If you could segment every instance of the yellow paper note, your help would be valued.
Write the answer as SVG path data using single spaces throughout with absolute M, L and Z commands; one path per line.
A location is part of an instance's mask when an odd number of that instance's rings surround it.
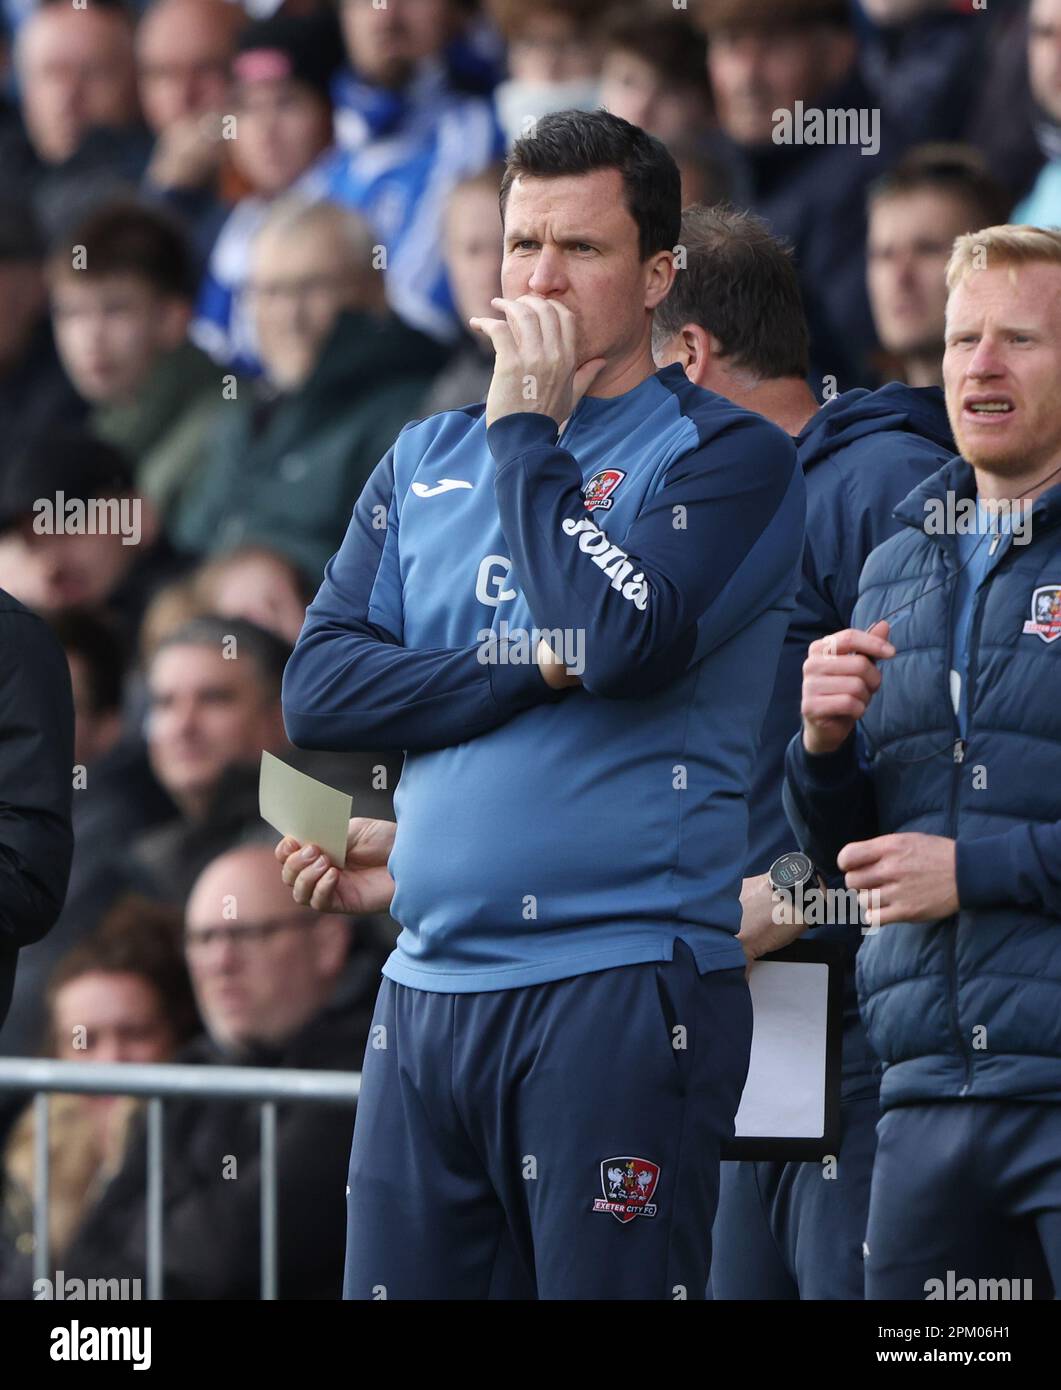
M 338 866 L 345 864 L 347 832 L 352 808 L 351 796 L 320 782 L 290 766 L 267 751 L 262 752 L 259 790 L 260 815 L 283 836 L 291 836 L 303 844 L 315 844 Z

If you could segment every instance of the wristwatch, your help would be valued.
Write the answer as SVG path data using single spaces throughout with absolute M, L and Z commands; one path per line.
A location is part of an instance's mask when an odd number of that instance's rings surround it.
M 793 851 L 782 855 L 772 864 L 768 872 L 768 879 L 775 896 L 782 895 L 788 898 L 791 903 L 802 908 L 814 899 L 813 906 L 816 910 L 821 908 L 821 898 L 827 887 L 824 877 L 816 867 L 810 857 L 799 851 Z M 818 912 L 818 921 L 825 920 Z M 814 920 L 815 912 L 808 913 Z

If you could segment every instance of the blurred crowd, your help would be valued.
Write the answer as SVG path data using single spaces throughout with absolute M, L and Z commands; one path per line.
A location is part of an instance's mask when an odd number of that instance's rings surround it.
M 407 421 L 483 399 L 491 376 L 491 345 L 466 327 L 499 292 L 502 249 L 497 193 L 505 150 L 548 111 L 602 106 L 656 134 L 676 156 L 686 204 L 728 202 L 758 214 L 793 247 L 811 334 L 810 386 L 818 398 L 852 386 L 940 384 L 946 261 L 955 235 L 999 222 L 1061 223 L 1061 0 L 632 0 L 335 0 L 247 1 L 2 0 L 0 123 L 0 587 L 50 620 L 68 656 L 76 704 L 75 856 L 68 900 L 56 929 L 21 956 L 11 1013 L 0 1037 L 3 1056 L 359 1068 L 381 963 L 395 935 L 389 919 L 347 919 L 292 906 L 257 807 L 257 762 L 265 749 L 353 795 L 354 814 L 388 818 L 397 765 L 372 756 L 303 754 L 288 745 L 280 712 L 280 677 L 303 617 L 367 478 Z M 253 1298 L 257 1287 L 257 1114 L 253 1105 L 173 1102 L 166 1131 L 167 1295 Z M 129 1100 L 53 1097 L 52 1262 L 70 1274 L 143 1274 L 145 1159 L 142 1113 Z M 342 1192 L 353 1117 L 310 1107 L 279 1108 L 281 1297 L 337 1297 L 344 1231 Z M 32 1270 L 33 1114 L 1 1095 L 0 1297 L 28 1297 Z M 816 143 L 807 125 L 779 141 L 776 112 L 861 111 L 873 142 Z M 101 501 L 120 525 L 88 524 Z

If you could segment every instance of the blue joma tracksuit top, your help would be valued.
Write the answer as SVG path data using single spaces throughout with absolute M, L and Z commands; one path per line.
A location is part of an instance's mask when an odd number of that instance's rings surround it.
M 407 425 L 372 475 L 308 614 L 283 682 L 284 719 L 293 744 L 317 749 L 405 749 L 406 758 L 395 798 L 398 831 L 389 867 L 397 885 L 391 912 L 404 929 L 383 973 L 400 984 L 443 992 L 473 992 L 536 984 L 627 964 L 670 959 L 675 936 L 688 941 L 701 971 L 741 966 L 739 893 L 747 841 L 746 797 L 757 743 L 797 585 L 806 495 L 792 440 L 765 420 L 689 383 L 675 364 L 619 397 L 582 399 L 562 430 L 541 414 L 516 413 L 487 426 L 481 404 Z M 552 693 L 532 660 L 542 633 L 581 675 L 582 688 Z

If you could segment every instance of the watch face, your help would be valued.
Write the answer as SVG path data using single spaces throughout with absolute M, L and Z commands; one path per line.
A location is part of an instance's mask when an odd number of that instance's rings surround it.
M 786 889 L 809 880 L 813 873 L 813 866 L 808 856 L 800 852 L 790 852 L 778 859 L 770 870 L 770 879 L 774 886 L 781 889 Z

